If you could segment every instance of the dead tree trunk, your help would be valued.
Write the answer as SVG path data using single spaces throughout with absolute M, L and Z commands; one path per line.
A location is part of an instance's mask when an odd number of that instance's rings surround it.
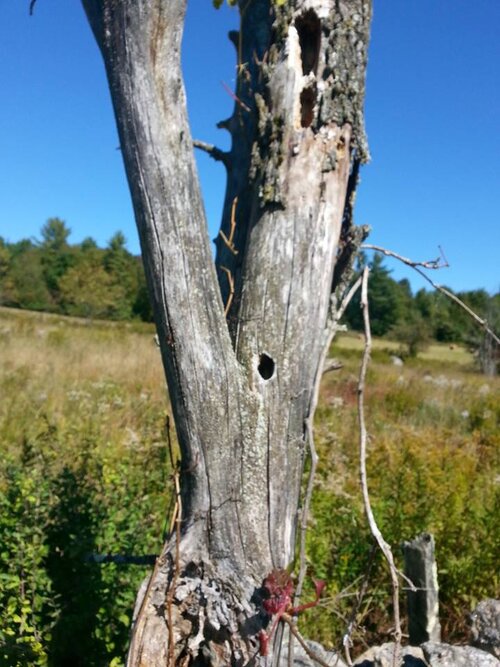
M 342 275 L 356 246 L 351 214 L 359 164 L 367 157 L 362 114 L 371 0 L 289 0 L 279 7 L 268 0 L 241 0 L 241 32 L 231 35 L 238 54 L 237 102 L 232 117 L 221 124 L 232 134 L 232 151 L 221 156 L 228 170 L 227 189 L 215 267 L 212 259 L 193 155 L 180 66 L 180 48 L 186 0 L 82 0 L 106 66 L 135 214 L 181 451 L 182 523 L 180 544 L 168 540 L 139 608 L 127 665 L 254 665 L 257 632 L 269 621 L 259 604 L 258 590 L 266 573 L 292 563 L 305 448 L 305 427 L 336 290 L 342 289 Z

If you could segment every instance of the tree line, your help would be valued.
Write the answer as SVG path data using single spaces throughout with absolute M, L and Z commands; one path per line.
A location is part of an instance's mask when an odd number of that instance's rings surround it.
M 136 318 L 151 322 L 152 313 L 147 294 L 144 273 L 140 257 L 135 256 L 126 249 L 126 239 L 122 232 L 116 232 L 108 242 L 106 248 L 99 248 L 95 240 L 89 237 L 77 244 L 69 244 L 70 229 L 63 220 L 56 217 L 47 220 L 41 229 L 41 239 L 24 239 L 10 244 L 0 237 L 0 305 L 95 319 L 126 320 Z
M 404 353 L 413 357 L 431 341 L 464 344 L 476 354 L 481 370 L 490 375 L 496 374 L 499 358 L 498 349 L 494 342 L 463 309 L 441 292 L 422 289 L 413 294 L 408 279 L 397 281 L 391 277 L 391 272 L 384 264 L 384 257 L 376 252 L 370 261 L 361 254 L 358 269 L 359 276 L 363 265 L 368 264 L 370 268 L 369 295 L 369 303 L 372 333 L 376 336 L 388 336 L 400 342 L 403 346 Z M 498 330 L 500 326 L 500 293 L 491 295 L 484 289 L 455 292 L 446 286 L 447 291 L 452 293 L 481 318 L 486 320 L 492 329 Z M 363 330 L 362 312 L 360 306 L 360 296 L 358 292 L 347 309 L 346 318 L 349 328 L 356 330 Z
M 90 237 L 75 245 L 68 242 L 71 230 L 63 220 L 56 217 L 48 219 L 41 229 L 41 239 L 26 239 L 10 243 L 0 237 L 0 305 L 89 318 L 118 320 L 139 319 L 152 322 L 152 312 L 147 293 L 141 258 L 127 251 L 125 235 L 119 231 L 115 233 L 104 248 L 99 248 L 95 240 Z M 476 349 L 483 336 L 468 315 L 441 293 L 420 289 L 413 295 L 408 279 L 394 280 L 381 254 L 374 254 L 372 258 L 361 257 L 358 270 L 367 262 L 370 267 L 370 310 L 373 335 L 391 336 L 405 344 L 410 355 L 415 354 L 429 340 L 453 343 L 464 343 Z M 492 296 L 483 288 L 455 293 L 459 298 L 494 327 L 500 322 L 500 292 Z M 363 325 L 358 293 L 348 308 L 345 318 L 349 329 L 362 331 Z

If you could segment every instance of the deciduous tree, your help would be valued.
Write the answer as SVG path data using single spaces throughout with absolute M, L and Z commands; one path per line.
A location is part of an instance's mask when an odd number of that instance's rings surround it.
M 113 285 L 111 277 L 103 268 L 101 258 L 98 251 L 87 251 L 78 259 L 77 263 L 66 272 L 59 281 L 59 287 L 62 305 L 64 312 L 70 315 L 88 318 L 111 317 L 114 313 L 116 303 L 121 298 L 122 292 Z

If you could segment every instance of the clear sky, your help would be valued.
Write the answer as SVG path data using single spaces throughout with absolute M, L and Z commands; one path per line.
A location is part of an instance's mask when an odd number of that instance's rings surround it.
M 500 0 L 374 0 L 374 14 L 367 83 L 366 120 L 373 162 L 363 169 L 357 202 L 356 222 L 372 226 L 371 241 L 417 259 L 434 259 L 441 244 L 452 267 L 432 277 L 456 290 L 485 288 L 494 293 L 500 286 L 500 37 Z M 29 0 L 0 0 L 0 83 L 3 97 L 0 106 L 0 235 L 9 241 L 38 236 L 47 217 L 60 216 L 72 230 L 72 243 L 92 235 L 102 247 L 117 229 L 125 232 L 131 252 L 140 252 L 102 63 L 78 0 L 37 0 L 33 18 L 28 16 Z M 183 56 L 193 137 L 228 147 L 228 136 L 214 125 L 231 113 L 232 101 L 221 83 L 234 84 L 235 60 L 233 48 L 225 34 L 238 24 L 237 12 L 231 9 L 213 10 L 210 0 L 189 0 Z M 224 169 L 201 154 L 199 162 L 211 237 L 216 236 L 224 187 Z M 408 277 L 416 289 L 423 284 L 403 267 L 391 264 L 396 278 Z

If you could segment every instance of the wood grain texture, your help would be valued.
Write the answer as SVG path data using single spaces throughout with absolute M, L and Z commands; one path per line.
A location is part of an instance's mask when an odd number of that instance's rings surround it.
M 310 416 L 314 382 L 324 347 L 334 271 L 341 231 L 356 183 L 349 176 L 366 154 L 362 108 L 370 10 L 369 0 L 292 0 L 275 9 L 268 0 L 241 1 L 241 32 L 232 36 L 237 51 L 238 77 L 234 115 L 223 124 L 232 134 L 232 147 L 227 158 L 227 188 L 215 265 L 212 258 L 194 160 L 180 65 L 180 51 L 186 0 L 82 0 L 105 62 L 138 229 L 182 457 L 182 528 L 180 562 L 176 562 L 174 540 L 168 541 L 140 606 L 128 665 L 166 665 L 169 634 L 163 607 L 172 578 L 176 580 L 174 627 L 176 664 L 244 664 L 256 649 L 256 635 L 265 621 L 254 594 L 271 568 L 287 566 L 293 559 L 304 455 L 306 421 Z

